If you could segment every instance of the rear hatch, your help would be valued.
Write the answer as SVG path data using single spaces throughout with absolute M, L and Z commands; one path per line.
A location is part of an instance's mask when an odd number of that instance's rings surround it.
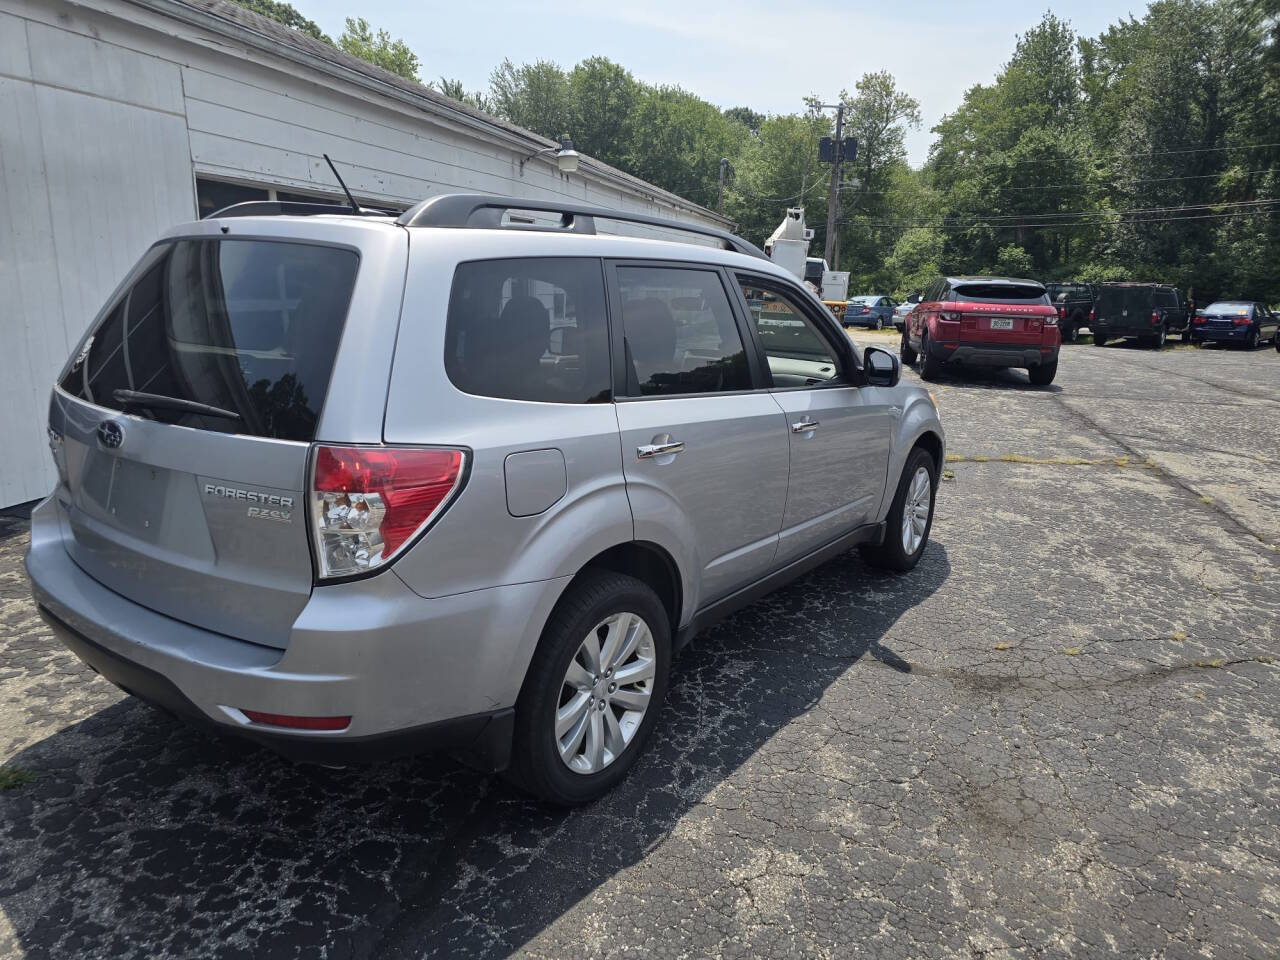
M 339 246 L 282 239 L 181 238 L 154 246 L 67 368 L 55 392 L 51 432 L 61 434 L 59 462 L 66 548 L 80 568 L 107 587 L 141 605 L 214 631 L 271 646 L 286 646 L 290 628 L 310 595 L 313 573 L 305 516 L 309 452 L 327 393 L 358 271 L 358 252 Z
M 1096 324 L 1108 331 L 1134 331 L 1150 334 L 1152 328 L 1151 317 L 1153 310 L 1153 289 L 1149 287 L 1114 287 L 1102 286 L 1093 307 Z
M 944 312 L 959 320 L 959 341 L 963 344 L 1038 347 L 1044 342 L 1046 325 L 1052 327 L 1058 318 L 1057 308 L 1050 304 L 1045 288 L 1038 284 L 983 280 L 967 283 L 963 281 L 952 286 L 954 301 L 947 303 Z

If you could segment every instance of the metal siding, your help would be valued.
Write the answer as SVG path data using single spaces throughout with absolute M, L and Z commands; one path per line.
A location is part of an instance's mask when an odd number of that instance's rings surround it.
M 73 346 L 126 271 L 163 228 L 193 216 L 194 200 L 185 123 L 181 115 L 111 99 L 133 77 L 139 78 L 130 98 L 169 108 L 181 102 L 180 73 L 173 65 L 61 30 L 18 20 L 17 33 L 31 36 L 27 46 L 34 82 L 0 78 L 0 223 L 0 289 L 15 292 L 0 316 L 0 334 L 7 345 L 0 385 L 5 414 L 0 420 L 0 448 L 7 452 L 0 474 L 0 506 L 26 501 L 48 494 L 55 480 L 44 433 L 49 388 Z M 11 63 L 9 22 L 0 22 L 7 38 L 0 48 Z M 67 86 L 84 86 L 94 92 L 75 92 Z

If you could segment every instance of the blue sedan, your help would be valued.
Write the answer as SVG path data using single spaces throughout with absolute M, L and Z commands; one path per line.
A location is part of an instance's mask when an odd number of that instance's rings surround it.
M 894 321 L 894 308 L 896 304 L 889 297 L 877 295 L 850 297 L 842 320 L 845 327 L 860 325 L 879 330 Z
M 1280 345 L 1280 319 L 1263 304 L 1251 301 L 1218 301 L 1211 304 L 1202 311 L 1197 311 L 1193 321 L 1193 340 L 1200 342 L 1218 342 L 1243 344 L 1251 349 L 1266 341 L 1273 341 Z

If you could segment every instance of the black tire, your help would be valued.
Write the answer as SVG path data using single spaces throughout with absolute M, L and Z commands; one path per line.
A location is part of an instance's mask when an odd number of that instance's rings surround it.
M 1260 343 L 1260 333 L 1259 328 L 1255 326 L 1251 331 L 1246 343 L 1247 350 L 1256 350 Z
M 1188 343 L 1195 345 L 1197 342 L 1192 329 L 1189 325 L 1186 330 L 1182 334 L 1182 340 L 1184 343 Z
M 1108 339 L 1106 334 L 1095 332 L 1093 334 L 1093 345 L 1101 347 L 1106 345 Z
M 929 349 L 928 335 L 927 330 L 922 332 L 921 343 L 921 377 L 927 381 L 935 381 L 941 376 L 943 363 L 931 355 Z
M 879 545 L 864 545 L 859 548 L 862 555 L 869 564 L 878 568 L 900 572 L 910 571 L 916 564 L 927 546 L 933 520 L 937 489 L 938 465 L 927 450 L 917 447 L 909 455 L 900 478 L 891 508 L 886 519 L 886 532 L 884 542 Z M 901 534 L 903 512 L 910 483 L 921 465 L 928 469 L 930 480 L 930 497 L 929 514 L 923 536 L 914 552 L 908 553 Z
M 874 323 L 874 329 L 878 331 L 882 330 L 884 326 L 884 321 L 882 317 L 877 317 Z
M 1074 322 L 1068 321 L 1061 326 L 1061 341 L 1064 343 L 1075 343 L 1078 338 L 1078 327 Z
M 1055 378 L 1058 365 L 1058 361 L 1056 360 L 1050 363 L 1045 363 L 1028 369 L 1028 373 L 1031 384 L 1038 386 L 1046 386 L 1052 383 Z
M 903 327 L 900 348 L 900 360 L 904 366 L 911 366 L 916 362 L 918 355 L 916 351 L 910 346 L 908 336 L 905 327 Z
M 563 806 L 579 805 L 600 797 L 622 781 L 644 746 L 665 700 L 671 653 L 670 621 L 658 595 L 646 584 L 636 578 L 608 571 L 588 572 L 563 595 L 547 623 L 531 663 L 517 702 L 511 764 L 507 775 L 520 787 L 544 801 Z M 655 670 L 649 703 L 639 727 L 620 755 L 597 773 L 576 773 L 559 757 L 553 724 L 567 669 L 592 628 L 613 614 L 626 611 L 641 615 L 649 627 L 653 639 Z

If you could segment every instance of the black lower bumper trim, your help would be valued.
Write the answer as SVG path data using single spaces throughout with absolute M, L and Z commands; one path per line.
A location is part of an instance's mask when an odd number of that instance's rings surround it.
M 1041 347 L 1027 347 L 1019 345 L 985 344 L 962 344 L 950 346 L 930 340 L 928 346 L 930 354 L 935 360 L 980 366 L 1028 368 L 1057 362 L 1059 349 L 1054 347 L 1051 352 L 1042 352 Z
M 336 737 L 287 734 L 266 729 L 218 723 L 207 716 L 166 676 L 109 650 L 78 632 L 42 605 L 37 610 L 62 641 L 78 657 L 99 674 L 129 694 L 156 705 L 201 728 L 252 740 L 290 759 L 305 762 L 341 765 L 372 762 L 429 752 L 450 751 L 470 765 L 486 771 L 497 772 L 509 765 L 514 718 L 513 708 L 458 717 L 389 733 L 358 737 Z

